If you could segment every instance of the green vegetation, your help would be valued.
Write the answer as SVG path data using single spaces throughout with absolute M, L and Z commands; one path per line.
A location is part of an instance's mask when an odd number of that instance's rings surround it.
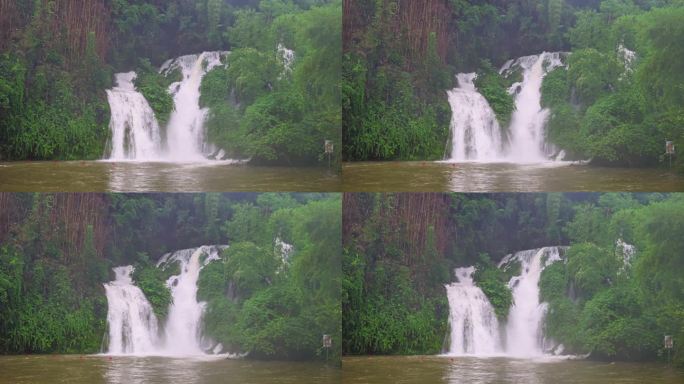
M 507 284 L 510 277 L 500 269 L 496 268 L 496 265 L 489 259 L 488 255 L 482 255 L 482 261 L 477 264 L 476 271 L 473 277 L 477 285 L 485 294 L 494 308 L 496 314 L 499 319 L 506 319 L 513 300 L 511 291 Z
M 341 48 L 341 0 L 259 0 L 231 1 L 209 0 L 183 1 L 94 0 L 85 5 L 76 0 L 24 0 L 6 3 L 0 20 L 0 160 L 59 160 L 102 158 L 109 135 L 109 110 L 105 90 L 113 86 L 113 73 L 135 70 L 138 76 L 135 83 L 156 114 L 163 132 L 173 108 L 173 101 L 167 90 L 170 83 L 178 80 L 178 72 L 163 77 L 156 69 L 167 59 L 190 53 L 214 50 L 232 50 L 226 68 L 217 68 L 204 79 L 201 90 L 212 94 L 202 97 L 202 104 L 209 107 L 208 138 L 232 156 L 250 158 L 255 163 L 294 165 L 315 165 L 328 163 L 323 154 L 323 140 L 332 140 L 336 149 L 335 160 L 339 162 L 341 147 L 341 122 L 339 82 Z M 294 62 L 287 65 L 278 49 L 281 45 L 294 50 Z
M 675 91 L 681 83 L 679 70 L 675 70 L 683 57 L 671 43 L 682 30 L 677 28 L 684 20 L 684 9 L 678 1 L 665 8 L 636 7 L 630 2 L 603 1 L 599 12 L 582 12 L 578 14 L 576 26 L 568 32 L 573 53 L 568 58 L 568 69 L 555 71 L 543 81 L 543 104 L 551 108 L 550 137 L 555 143 L 568 150 L 576 158 L 592 158 L 596 163 L 612 165 L 645 166 L 664 162 L 664 140 L 674 140 L 678 146 L 683 133 L 680 122 L 682 106 L 681 91 Z M 620 46 L 635 52 L 635 57 L 630 60 Z M 677 159 L 676 166 L 682 168 L 682 162 Z M 664 27 L 669 33 L 662 33 Z
M 152 307 L 157 318 L 163 321 L 166 317 L 168 313 L 168 308 L 172 301 L 171 294 L 168 288 L 165 284 L 166 279 L 172 275 L 180 273 L 177 267 L 173 274 L 156 268 L 154 264 L 146 261 L 147 259 L 146 255 L 139 255 L 140 262 L 135 268 L 132 278 L 136 285 L 142 290 Z
M 323 140 L 332 140 L 338 153 L 335 157 L 339 162 L 341 114 L 339 110 L 340 100 L 338 84 L 340 69 L 339 61 L 329 59 L 340 56 L 341 5 L 338 0 L 326 5 L 303 10 L 289 3 L 289 8 L 276 10 L 265 6 L 283 2 L 261 2 L 258 11 L 237 11 L 235 24 L 227 32 L 232 48 L 227 67 L 213 70 L 202 80 L 202 103 L 211 109 L 208 124 L 209 139 L 217 144 L 233 157 L 250 157 L 256 163 L 292 164 L 315 164 L 323 161 Z M 291 64 L 287 62 L 281 47 L 294 49 L 294 60 Z
M 325 351 L 321 349 L 321 334 L 331 334 L 333 339 L 330 360 L 339 361 L 341 347 L 340 308 L 340 196 L 323 194 L 132 194 L 4 194 L 0 195 L 0 354 L 35 353 L 94 353 L 99 351 L 106 329 L 107 301 L 102 284 L 113 280 L 112 267 L 131 264 L 136 268 L 132 277 L 152 305 L 156 315 L 164 320 L 171 298 L 166 279 L 179 272 L 177 262 L 161 269 L 155 267 L 156 260 L 168 251 L 208 244 L 231 244 L 219 261 L 211 262 L 200 274 L 198 297 L 209 302 L 204 324 L 207 334 L 231 348 L 249 353 L 252 359 L 325 360 Z M 284 261 L 276 238 L 293 245 L 292 251 Z
M 506 284 L 510 275 L 496 269 L 495 260 L 486 255 L 501 257 L 510 252 L 562 242 L 566 237 L 554 230 L 556 225 L 572 216 L 572 203 L 558 194 L 482 194 L 474 195 L 452 194 L 349 194 L 345 196 L 343 239 L 343 352 L 349 354 L 424 354 L 441 352 L 448 325 L 448 306 L 444 285 L 454 281 L 453 271 L 456 267 L 477 265 L 475 279 L 491 301 L 499 317 L 505 317 L 512 300 L 511 293 Z
M 497 70 L 493 67 L 489 61 L 484 60 L 478 72 L 478 76 L 475 81 L 476 87 L 486 100 L 494 111 L 498 121 L 503 129 L 508 126 L 515 107 L 513 96 L 509 94 L 507 89 L 511 85 L 509 80 L 500 75 Z
M 335 346 L 341 339 L 339 297 L 339 276 L 340 254 L 339 229 L 341 225 L 341 202 L 339 198 L 318 201 L 303 205 L 275 207 L 270 213 L 261 206 L 244 205 L 225 227 L 228 236 L 236 241 L 222 254 L 222 260 L 209 265 L 200 275 L 198 296 L 209 303 L 205 324 L 207 334 L 225 345 L 236 346 L 257 358 L 316 359 L 325 358 L 325 352 L 321 347 L 321 334 L 331 334 Z M 278 238 L 293 245 L 293 253 L 285 257 L 273 238 Z M 341 349 L 338 344 L 330 353 L 334 360 L 339 359 Z M 251 216 L 250 232 L 242 231 L 246 216 Z
M 168 88 L 171 83 L 182 80 L 180 71 L 164 76 L 158 73 L 157 71 L 147 59 L 142 59 L 139 67 L 136 71 L 137 76 L 135 80 L 135 86 L 143 95 L 148 102 L 161 126 L 165 126 L 167 124 L 174 107 L 172 96 L 168 92 Z
M 495 267 L 507 253 L 549 245 L 570 245 L 563 257 L 566 262 L 556 262 L 544 269 L 540 282 L 541 299 L 549 303 L 545 334 L 565 346 L 567 353 L 586 354 L 595 360 L 665 361 L 667 354 L 662 345 L 663 335 L 674 335 L 675 343 L 672 359 L 679 366 L 684 366 L 684 348 L 675 340 L 684 340 L 684 281 L 681 274 L 684 262 L 680 251 L 684 245 L 681 234 L 684 229 L 684 195 L 597 193 L 555 194 L 356 194 L 345 196 L 343 239 L 343 351 L 348 354 L 419 354 L 439 352 L 447 331 L 448 307 L 444 285 L 454 281 L 452 270 L 457 267 L 476 265 L 474 279 L 492 303 L 499 318 L 504 321 L 511 304 L 511 293 L 506 284 L 511 275 L 519 274 L 515 263 L 505 272 Z M 635 252 L 631 253 L 624 243 L 633 244 Z
M 546 328 L 549 335 L 564 343 L 574 353 L 590 353 L 595 359 L 642 360 L 664 359 L 666 352 L 662 346 L 662 335 L 669 334 L 678 340 L 684 338 L 684 323 L 681 315 L 684 305 L 680 268 L 682 261 L 678 250 L 681 245 L 681 230 L 683 225 L 684 201 L 678 194 L 668 198 L 659 197 L 639 202 L 627 200 L 618 205 L 608 199 L 600 199 L 597 203 L 579 205 L 574 219 L 566 227 L 572 246 L 568 251 L 566 264 L 557 263 L 543 271 L 540 287 L 543 298 L 551 303 Z M 625 264 L 623 247 L 616 245 L 619 239 L 635 245 L 637 251 L 631 259 Z M 684 365 L 683 349 L 675 345 L 673 359 L 679 365 Z M 590 229 L 577 230 L 588 225 L 603 229 L 597 232 Z
M 412 7 L 395 0 L 378 1 L 355 1 L 350 7 L 348 28 L 343 37 L 345 50 L 343 68 L 344 159 L 349 160 L 387 160 L 438 159 L 442 157 L 448 134 L 450 110 L 443 92 L 454 86 L 452 76 L 459 72 L 478 72 L 477 87 L 493 108 L 503 129 L 508 125 L 513 106 L 511 96 L 504 92 L 512 79 L 504 79 L 493 69 L 509 59 L 545 51 L 569 51 L 567 69 L 556 69 L 544 79 L 542 105 L 551 109 L 547 138 L 575 159 L 592 159 L 595 164 L 621 166 L 655 166 L 665 164 L 664 141 L 673 140 L 676 146 L 684 145 L 683 115 L 684 52 L 677 43 L 684 38 L 684 4 L 679 0 L 611 0 L 475 1 L 466 0 L 428 1 L 421 7 Z M 628 64 L 625 53 L 620 47 L 635 51 L 635 56 Z M 684 162 L 678 157 L 675 166 L 684 171 Z

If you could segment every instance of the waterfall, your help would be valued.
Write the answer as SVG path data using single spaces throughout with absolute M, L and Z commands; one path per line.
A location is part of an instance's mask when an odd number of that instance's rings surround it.
M 277 51 L 280 59 L 283 64 L 283 75 L 292 73 L 292 66 L 294 62 L 295 58 L 295 54 L 293 50 L 286 48 L 281 42 L 277 46 Z
M 179 263 L 181 274 L 170 277 L 167 282 L 172 297 L 163 331 L 159 329 L 158 322 L 143 292 L 133 284 L 131 277 L 133 266 L 115 267 L 116 279 L 112 282 L 105 284 L 109 309 L 107 318 L 109 330 L 109 346 L 107 354 L 125 354 L 171 356 L 187 356 L 204 355 L 206 351 L 211 351 L 215 354 L 221 352 L 222 346 L 202 336 L 202 318 L 207 303 L 197 301 L 197 283 L 201 269 L 210 262 L 220 258 L 220 251 L 227 246 L 202 246 L 197 248 L 186 249 L 166 254 L 157 263 L 157 268 L 165 268 L 174 263 Z
M 512 277 L 509 284 L 513 297 L 513 303 L 509 311 L 508 320 L 506 327 L 506 353 L 513 356 L 524 357 L 542 356 L 544 352 L 544 346 L 543 323 L 548 304 L 540 302 L 539 293 L 539 282 L 543 269 L 555 261 L 560 260 L 559 247 L 546 247 L 541 249 L 527 250 L 516 253 L 510 261 L 518 261 L 521 266 L 521 275 Z
M 221 57 L 227 55 L 227 52 L 203 52 L 202 54 L 182 56 L 167 62 L 160 68 L 160 73 L 167 75 L 177 69 L 181 70 L 182 80 L 170 85 L 169 92 L 173 95 L 174 103 L 174 110 L 171 114 L 167 128 L 167 140 L 169 157 L 176 161 L 201 161 L 214 150 L 212 146 L 206 143 L 204 125 L 208 109 L 199 107 L 201 81 L 205 74 L 216 66 L 221 65 Z
M 510 94 L 515 94 L 515 109 L 512 115 L 509 130 L 511 137 L 507 158 L 514 162 L 525 163 L 546 161 L 553 151 L 546 143 L 545 127 L 549 116 L 549 110 L 541 107 L 541 88 L 543 79 L 548 72 L 559 66 L 563 65 L 560 59 L 560 53 L 549 53 L 545 52 L 539 55 L 521 57 L 507 67 L 502 73 L 509 73 L 517 68 L 522 70 L 523 78 L 522 82 L 514 84 L 509 90 Z
M 170 277 L 167 283 L 172 295 L 173 300 L 169 309 L 167 321 L 165 328 L 166 344 L 166 351 L 174 355 L 181 355 L 185 354 L 194 355 L 202 354 L 201 339 L 201 320 L 207 303 L 197 301 L 197 284 L 200 270 L 209 262 L 219 258 L 219 248 L 203 246 L 198 248 L 178 251 L 165 257 L 164 263 L 179 262 L 181 271 L 180 275 Z M 199 258 L 204 255 L 206 259 L 202 262 Z
M 105 157 L 109 160 L 161 161 L 188 162 L 204 161 L 213 153 L 221 153 L 217 158 L 222 158 L 225 154 L 206 141 L 204 124 L 209 109 L 199 107 L 201 81 L 205 74 L 214 68 L 222 64 L 221 60 L 228 52 L 217 51 L 183 56 L 165 62 L 158 71 L 165 76 L 179 70 L 183 79 L 170 85 L 168 91 L 173 97 L 174 107 L 165 130 L 166 134 L 163 141 L 158 122 L 153 111 L 144 96 L 137 91 L 133 82 L 137 76 L 135 72 L 120 73 L 116 75 L 116 87 L 107 91 L 111 113 L 110 128 L 112 137 L 109 152 Z
M 619 272 L 623 272 L 631 267 L 633 259 L 636 253 L 636 248 L 634 245 L 627 243 L 620 237 L 616 242 L 616 253 L 618 258 L 622 260 L 622 265 Z
M 159 126 L 152 109 L 142 94 L 136 91 L 133 82 L 137 76 L 135 72 L 116 73 L 116 86 L 112 89 L 106 91 L 111 113 L 109 127 L 111 131 L 111 142 L 109 158 L 113 160 L 126 160 L 130 159 L 149 160 L 154 160 L 161 157 L 161 143 Z
M 449 320 L 450 328 L 450 334 L 449 355 L 490 355 L 500 352 L 500 346 L 499 325 L 493 307 L 481 289 L 474 284 L 472 275 L 475 271 L 474 266 L 464 268 L 457 268 L 455 272 L 458 281 L 446 286 L 450 312 Z
M 108 304 L 107 320 L 109 327 L 109 345 L 108 354 L 146 354 L 154 352 L 158 343 L 158 324 L 157 319 L 150 304 L 141 290 L 133 284 L 131 277 L 134 268 L 130 265 L 114 268 L 115 280 L 104 285 Z
M 539 249 L 527 250 L 508 255 L 497 265 L 501 269 L 506 270 L 516 263 L 520 265 L 520 275 L 512 277 L 508 285 L 511 290 L 513 302 L 509 310 L 506 323 L 500 328 L 494 309 L 485 294 L 473 282 L 474 267 L 460 268 L 456 269 L 457 282 L 446 286 L 450 312 L 449 320 L 450 330 L 450 355 L 467 355 L 488 356 L 499 354 L 515 357 L 538 357 L 543 355 L 554 347 L 550 340 L 546 340 L 543 333 L 547 304 L 540 301 L 539 279 L 544 268 L 556 261 L 561 260 L 561 255 L 567 247 L 545 247 Z
M 551 70 L 563 65 L 560 52 L 551 53 L 545 52 L 539 55 L 526 56 L 506 62 L 498 72 L 506 77 L 518 72 L 522 73 L 522 80 L 510 86 L 509 93 L 515 96 L 515 109 L 511 117 L 511 121 L 504 135 L 493 110 L 484 97 L 477 90 L 473 82 L 476 77 L 475 73 L 461 73 L 457 75 L 458 87 L 447 92 L 452 111 L 452 117 L 450 125 L 451 135 L 451 154 L 448 161 L 473 161 L 492 162 L 501 161 L 517 163 L 535 163 L 548 161 L 557 150 L 546 141 L 545 127 L 549 117 L 549 110 L 541 107 L 541 87 L 543 79 Z
M 458 87 L 447 92 L 452 111 L 452 117 L 450 127 L 452 137 L 451 160 L 456 161 L 474 160 L 479 161 L 493 161 L 498 159 L 502 152 L 502 146 L 501 129 L 498 123 L 494 112 L 484 97 L 477 91 L 473 82 L 477 76 L 475 73 L 462 73 L 457 75 Z

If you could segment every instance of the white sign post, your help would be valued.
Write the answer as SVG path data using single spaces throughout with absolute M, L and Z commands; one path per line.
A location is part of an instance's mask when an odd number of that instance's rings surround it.
M 668 364 L 670 361 L 670 352 L 673 348 L 673 344 L 674 344 L 672 335 L 665 335 L 664 338 L 664 348 L 667 349 L 668 353 Z
M 327 334 L 323 334 L 322 338 L 323 348 L 325 348 L 326 352 L 326 361 L 328 361 L 328 354 L 329 350 L 332 346 L 332 339 L 331 335 Z
M 672 157 L 675 153 L 675 149 L 674 142 L 669 140 L 665 143 L 666 154 L 669 157 L 670 169 L 672 165 Z
M 328 157 L 329 169 L 331 165 L 331 157 L 334 151 L 334 146 L 332 140 L 325 140 L 324 143 L 324 152 Z

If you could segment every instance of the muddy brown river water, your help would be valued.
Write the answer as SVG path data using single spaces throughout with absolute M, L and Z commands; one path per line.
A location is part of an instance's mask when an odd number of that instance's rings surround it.
M 380 357 L 343 357 L 343 383 L 348 384 L 366 383 L 375 384 L 441 383 L 456 384 L 568 384 L 572 383 L 593 384 L 678 384 L 684 383 L 684 372 L 663 364 L 641 363 L 607 363 L 582 360 L 571 360 L 545 359 L 539 360 L 515 359 L 499 357 L 492 358 L 427 356 L 384 356 Z
M 610 168 L 555 162 L 536 164 L 490 163 L 397 162 L 396 162 L 360 162 L 343 164 L 342 171 L 343 182 L 342 191 L 387 192 L 449 192 L 571 192 L 575 191 L 664 192 L 684 191 L 684 176 L 668 169 L 652 168 Z
M 266 362 L 241 359 L 191 358 L 133 357 L 114 357 L 91 355 L 86 356 L 74 355 L 21 355 L 19 356 L 0 356 L 0 383 L 13 383 L 17 384 L 32 383 L 60 383 L 91 384 L 106 383 L 117 384 L 168 383 L 201 384 L 223 383 L 258 384 L 339 383 L 341 372 L 340 368 L 319 363 L 287 362 Z
M 340 189 L 341 176 L 338 172 L 319 167 L 265 167 L 231 164 L 219 161 L 196 163 L 129 162 L 87 161 L 56 161 L 54 162 L 10 162 L 0 163 L 0 191 L 9 192 L 189 192 L 271 191 L 286 192 L 336 191 Z

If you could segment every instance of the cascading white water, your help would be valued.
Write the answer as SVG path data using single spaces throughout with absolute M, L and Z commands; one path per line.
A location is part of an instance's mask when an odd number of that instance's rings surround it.
M 478 75 L 474 73 L 461 73 L 457 75 L 458 87 L 447 92 L 452 111 L 452 117 L 450 127 L 452 137 L 451 160 L 456 161 L 474 160 L 479 161 L 496 161 L 503 154 L 501 129 L 498 123 L 494 112 L 484 97 L 475 88 L 474 81 Z
M 174 108 L 166 128 L 166 142 L 161 139 L 160 128 L 153 111 L 142 94 L 136 91 L 133 81 L 136 77 L 135 72 L 121 73 L 116 75 L 117 87 L 107 91 L 111 111 L 110 129 L 112 133 L 111 145 L 108 160 L 117 160 L 192 162 L 205 161 L 210 154 L 219 152 L 206 140 L 204 123 L 208 112 L 208 108 L 200 108 L 199 103 L 201 82 L 204 75 L 212 69 L 222 64 L 221 60 L 228 52 L 217 51 L 183 56 L 168 61 L 162 65 L 159 72 L 166 76 L 178 69 L 181 73 L 183 79 L 170 85 L 168 92 L 173 96 Z M 216 158 L 223 158 L 224 152 Z
M 545 127 L 549 116 L 549 110 L 541 107 L 541 88 L 543 79 L 550 70 L 563 65 L 558 52 L 552 53 L 545 52 L 539 55 L 526 56 L 518 59 L 501 72 L 507 72 L 519 67 L 523 72 L 523 81 L 515 84 L 509 90 L 510 94 L 515 94 L 515 109 L 511 117 L 511 123 L 509 127 L 510 137 L 510 143 L 506 156 L 509 160 L 520 163 L 539 162 L 546 161 L 553 151 L 546 143 Z
M 171 291 L 173 300 L 169 310 L 165 330 L 165 352 L 174 355 L 196 355 L 204 353 L 201 346 L 201 320 L 207 303 L 197 301 L 197 284 L 200 270 L 209 262 L 219 258 L 219 248 L 203 246 L 198 248 L 178 251 L 165 258 L 164 263 L 179 262 L 181 271 L 180 275 L 170 277 L 166 284 Z M 203 263 L 200 259 L 202 255 L 207 255 Z
M 616 242 L 616 251 L 617 257 L 622 260 L 622 265 L 619 272 L 622 272 L 630 268 L 631 268 L 633 258 L 636 253 L 636 248 L 634 245 L 626 243 L 623 239 L 619 238 Z
M 539 291 L 539 282 L 543 269 L 555 261 L 560 260 L 559 247 L 546 247 L 539 249 L 522 251 L 515 254 L 512 259 L 521 263 L 521 275 L 513 277 L 509 283 L 513 298 L 513 304 L 510 308 L 506 328 L 506 353 L 513 356 L 524 357 L 540 356 L 544 354 L 544 346 L 543 323 L 548 304 L 540 302 Z
M 151 306 L 140 289 L 134 285 L 131 276 L 133 266 L 115 268 L 116 278 L 113 282 L 105 284 L 109 308 L 107 319 L 109 328 L 109 354 L 122 354 L 172 356 L 185 356 L 204 355 L 206 351 L 211 351 L 215 354 L 221 352 L 222 346 L 202 337 L 201 324 L 206 304 L 197 300 L 197 286 L 200 270 L 210 262 L 220 258 L 220 251 L 227 246 L 203 246 L 196 248 L 186 249 L 166 254 L 157 263 L 157 268 L 164 268 L 173 263 L 179 263 L 180 275 L 171 276 L 167 282 L 172 298 L 163 332 L 161 332 Z
M 182 56 L 163 65 L 159 72 L 166 75 L 177 69 L 181 70 L 182 80 L 170 85 L 169 90 L 174 99 L 174 110 L 170 117 L 167 129 L 167 140 L 169 156 L 177 161 L 201 161 L 214 150 L 205 141 L 204 123 L 208 112 L 208 108 L 200 108 L 199 104 L 201 80 L 208 71 L 221 64 L 221 57 L 227 55 L 228 52 L 204 52 L 199 55 L 190 55 Z
M 294 62 L 295 58 L 295 54 L 293 50 L 286 48 L 281 42 L 277 46 L 277 51 L 280 58 L 283 64 L 283 75 L 288 74 L 292 72 L 292 66 Z
M 108 354 L 149 354 L 155 351 L 159 342 L 158 333 L 158 322 L 150 304 L 141 290 L 133 284 L 131 277 L 134 268 L 130 265 L 114 268 L 115 280 L 109 283 L 104 284 L 108 303 L 108 310 L 107 319 L 109 327 L 109 345 Z
M 132 159 L 143 160 L 155 160 L 161 158 L 161 142 L 159 126 L 153 111 L 142 94 L 136 91 L 133 82 L 137 76 L 135 72 L 116 73 L 116 86 L 112 89 L 106 91 L 111 113 L 109 127 L 111 131 L 111 145 L 109 158 L 113 160 L 128 160 Z
M 544 319 L 548 304 L 540 302 L 539 282 L 543 269 L 554 262 L 561 260 L 561 253 L 568 247 L 544 247 L 544 248 L 522 251 L 506 256 L 497 267 L 505 270 L 515 263 L 520 263 L 521 274 L 510 279 L 509 285 L 513 298 L 513 303 L 510 308 L 502 334 L 493 308 L 486 296 L 474 283 L 472 277 L 475 267 L 459 268 L 456 271 L 458 282 L 446 286 L 450 310 L 449 322 L 450 326 L 450 355 L 467 355 L 488 356 L 499 354 L 516 357 L 537 357 L 542 356 L 553 347 L 550 341 L 545 339 L 543 333 Z M 559 346 L 556 351 L 563 351 Z
M 498 321 L 495 314 L 494 309 L 486 296 L 479 287 L 474 284 L 472 275 L 475 271 L 474 266 L 455 269 L 457 282 L 447 285 L 446 288 L 450 311 L 449 321 L 450 327 L 450 334 L 449 355 L 490 355 L 502 352 L 501 351 Z
M 500 74 L 507 76 L 518 71 L 522 73 L 523 80 L 512 85 L 508 92 L 515 96 L 515 109 L 511 117 L 511 121 L 504 135 L 493 110 L 484 97 L 478 92 L 473 83 L 476 73 L 462 73 L 457 75 L 459 86 L 447 92 L 452 111 L 451 128 L 451 153 L 448 161 L 474 161 L 491 162 L 502 161 L 518 163 L 535 163 L 548 161 L 555 151 L 554 147 L 546 141 L 545 127 L 549 116 L 549 110 L 541 107 L 541 87 L 543 79 L 551 70 L 562 65 L 561 54 L 545 52 L 539 55 L 526 56 L 506 62 L 500 70 Z

